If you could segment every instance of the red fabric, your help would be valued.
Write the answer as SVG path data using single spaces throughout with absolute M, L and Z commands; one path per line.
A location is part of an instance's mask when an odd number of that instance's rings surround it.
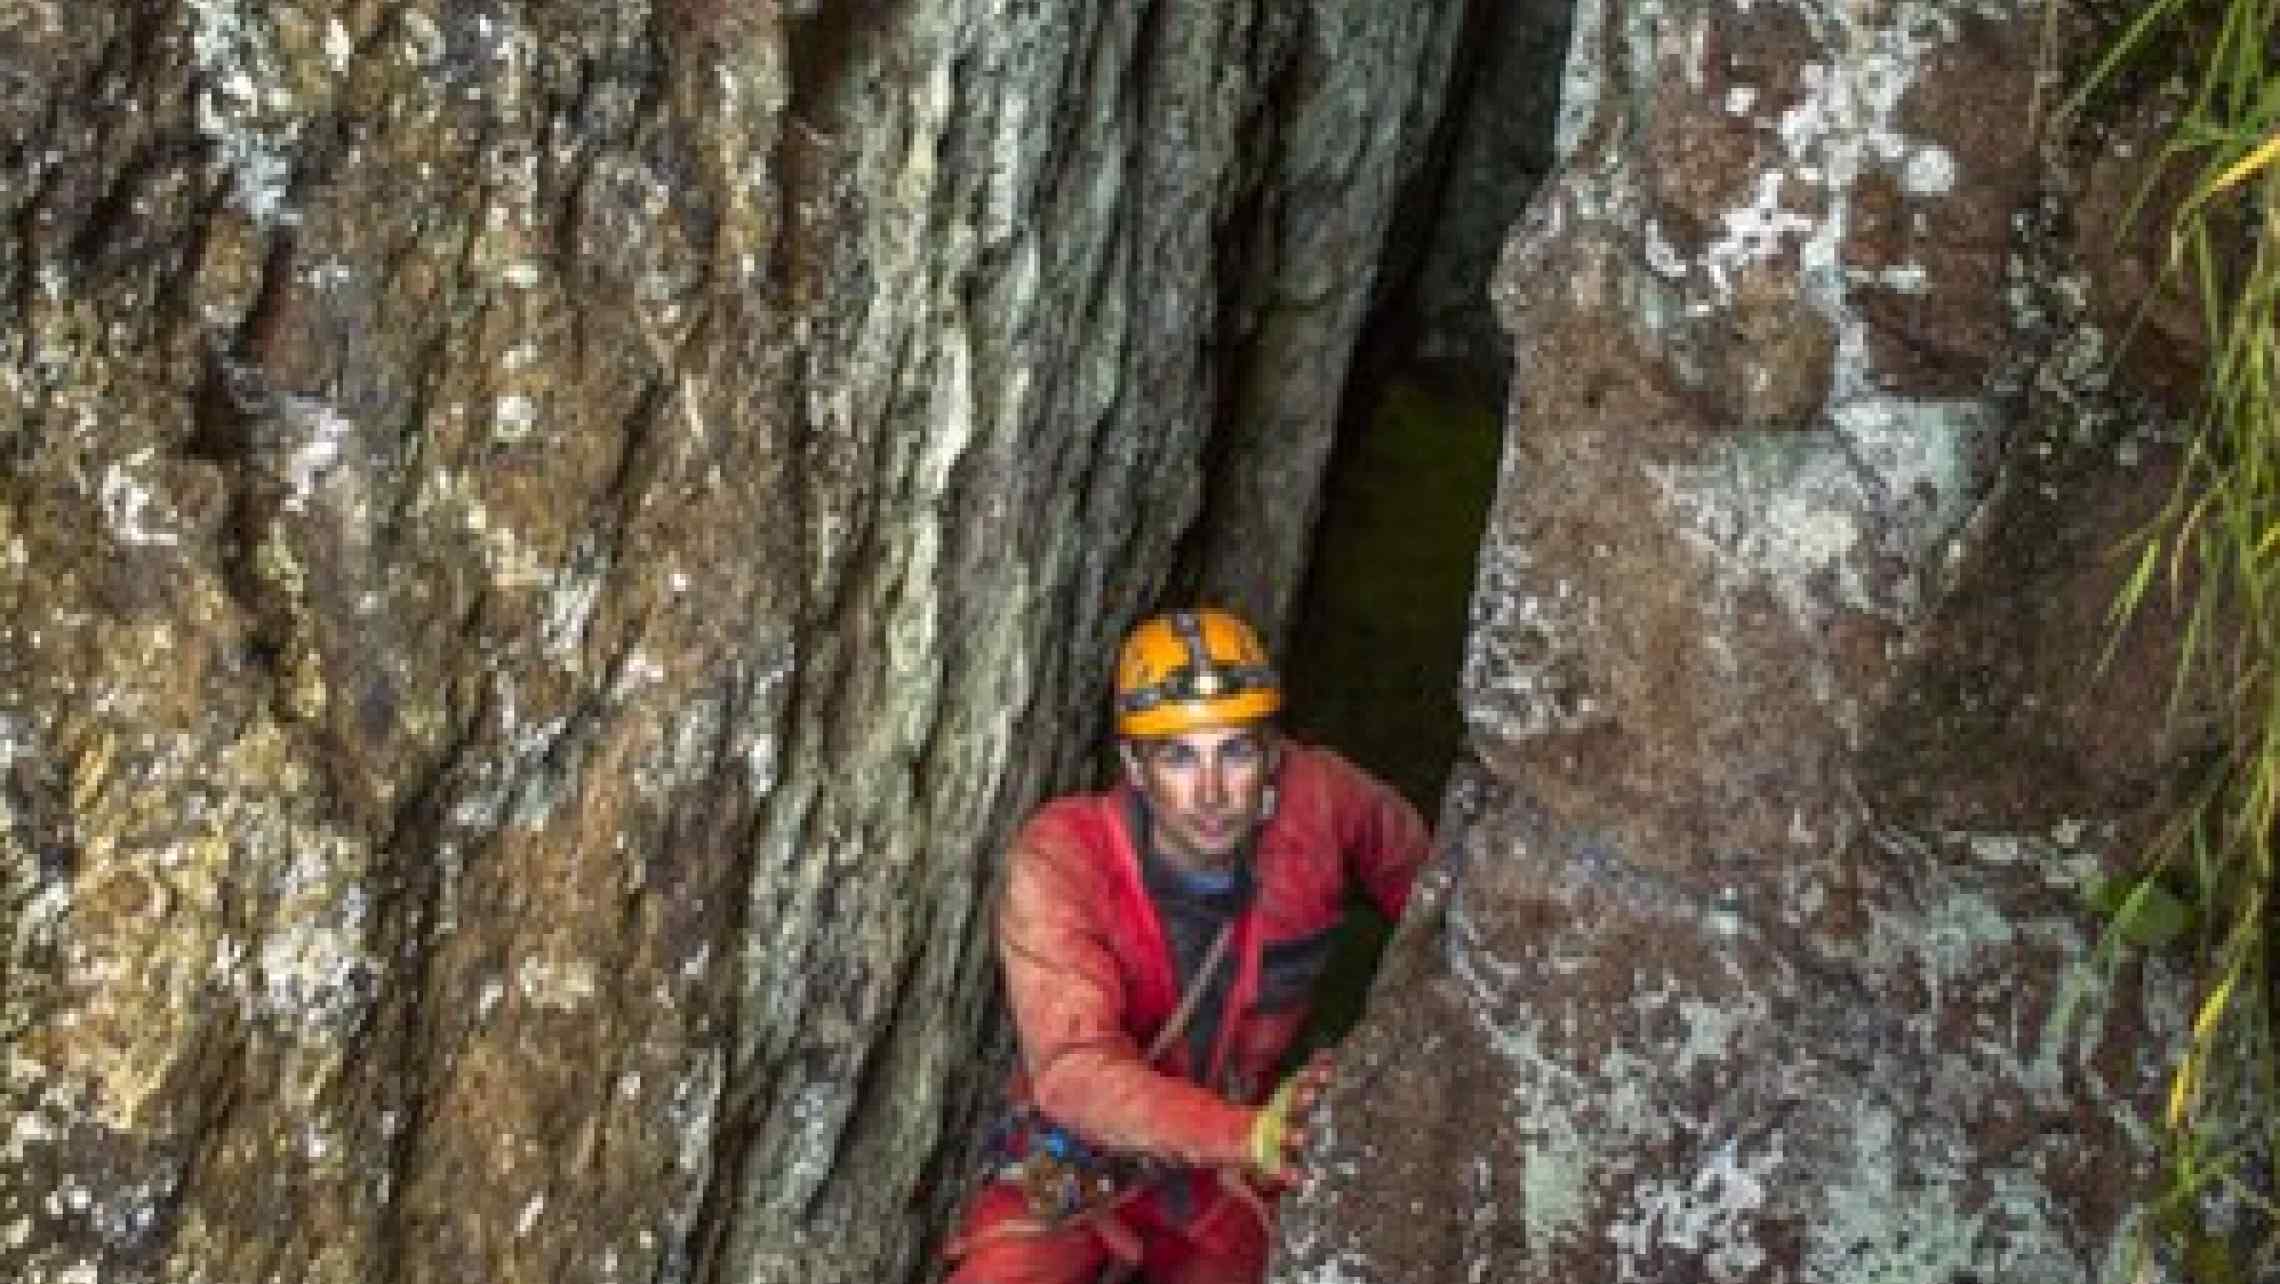
M 944 1284 L 1093 1284 L 1101 1268 L 1124 1253 L 1112 1252 L 1108 1241 L 1113 1238 L 1139 1250 L 1149 1284 L 1253 1284 L 1264 1276 L 1268 1249 L 1265 1225 L 1252 1210 L 1232 1197 L 1215 1192 L 1203 1215 L 1184 1223 L 1168 1218 L 1154 1198 L 1141 1199 L 1114 1213 L 1114 1227 L 1071 1226 L 1038 1234 L 1021 1227 L 1028 1215 L 1019 1191 L 1007 1183 L 986 1186 L 969 1208 L 957 1267 Z
M 1048 804 L 1015 837 L 997 931 L 1006 988 L 1023 1055 L 1011 1094 L 1096 1145 L 1197 1167 L 1242 1167 L 1256 1105 L 1307 1014 L 1304 1001 L 1260 1009 L 1263 952 L 1320 937 L 1338 925 L 1348 887 L 1360 884 L 1389 916 L 1399 916 L 1430 845 L 1424 823 L 1402 797 L 1333 752 L 1286 741 L 1276 778 L 1277 804 L 1254 846 L 1255 900 L 1237 920 L 1226 964 L 1236 969 L 1209 1064 L 1195 1074 L 1182 1037 L 1152 1066 L 1142 1054 L 1179 1002 L 1177 968 L 1145 886 L 1129 826 L 1127 789 L 1067 797 Z M 1100 1247 L 1091 1231 L 984 1238 L 994 1274 L 961 1268 L 957 1280 L 1081 1279 L 1077 1258 Z M 1232 1273 L 1173 1276 L 1150 1250 L 1150 1279 L 1250 1280 L 1258 1274 L 1204 1241 L 1191 1250 L 1210 1260 L 1191 1269 Z M 965 1235 L 1020 1208 L 1019 1193 L 999 1185 L 970 1209 Z M 1196 1218 L 1216 1235 L 1258 1218 L 1241 1205 L 1210 1213 L 1223 1196 L 1214 1183 Z M 1161 1199 L 1150 1196 L 1118 1216 L 1148 1224 L 1165 1223 Z M 1035 1258 L 1003 1266 L 1024 1244 L 1035 1245 Z

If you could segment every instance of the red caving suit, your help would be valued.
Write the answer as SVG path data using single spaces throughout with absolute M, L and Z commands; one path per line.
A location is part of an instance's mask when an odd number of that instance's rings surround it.
M 1009 1094 L 1103 1152 L 1144 1155 L 1181 1166 L 1105 1214 L 1048 1229 L 1031 1216 L 1021 1186 L 994 1180 L 972 1200 L 950 1251 L 961 1260 L 950 1284 L 1088 1284 L 1110 1257 L 1141 1253 L 1147 1279 L 1168 1284 L 1249 1284 L 1262 1276 L 1267 1245 L 1263 1220 L 1214 1170 L 1241 1171 L 1256 1106 L 1302 1024 L 1349 887 L 1358 882 L 1389 916 L 1398 917 L 1430 847 L 1425 825 L 1400 795 L 1333 752 L 1286 741 L 1275 780 L 1276 804 L 1252 847 L 1252 898 L 1236 915 L 1222 969 L 1233 969 L 1207 1063 L 1197 1074 L 1189 1037 L 1176 1038 L 1153 1065 L 1144 1052 L 1181 1000 L 1180 980 L 1158 903 L 1149 893 L 1133 832 L 1144 812 L 1130 787 L 1054 800 L 1032 817 L 1013 841 L 1008 881 L 996 924 L 1001 962 L 1023 1059 Z

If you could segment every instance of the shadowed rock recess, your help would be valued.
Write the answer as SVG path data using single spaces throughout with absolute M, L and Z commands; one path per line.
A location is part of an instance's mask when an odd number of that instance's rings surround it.
M 1388 216 L 1435 113 L 1454 47 L 1455 5 L 1344 0 L 820 3 L 215 0 L 96 5 L 17 0 L 0 17 L 0 1046 L 0 1278 L 27 1284 L 899 1280 L 919 1270 L 984 1072 L 992 967 L 979 926 L 995 842 L 1018 812 L 1079 776 L 1095 741 L 1108 650 L 1193 537 L 1222 589 L 1271 618 L 1301 557 L 1302 519 L 1195 528 L 1207 452 L 1283 478 L 1305 513 Z M 1273 431 L 1249 438 L 1231 411 L 1265 405 Z
M 1516 347 L 1500 484 L 1476 587 L 1462 697 L 1476 757 L 1448 799 L 1440 864 L 1393 945 L 1327 1120 L 1326 1172 L 1293 1207 L 1278 1281 L 1789 1281 L 1824 1284 L 2090 1281 L 2118 1263 L 2149 1166 L 2142 1127 L 2185 1008 L 2179 976 L 2158 957 L 2107 973 L 2085 967 L 2100 925 L 2081 910 L 2081 881 L 2131 856 L 2197 735 L 2161 733 L 2176 631 L 2156 618 L 2132 628 L 2101 676 L 2119 544 L 2167 494 L 2176 460 L 2163 409 L 2108 383 L 2115 344 L 2159 258 L 2154 234 L 2119 236 L 2144 132 L 2085 124 L 2076 138 L 2038 138 L 2034 75 L 2045 20 L 2066 57 L 2095 47 L 2064 6 L 1827 1 L 1660 4 L 1594 0 L 1578 11 L 1557 169 L 1510 240 L 1493 288 Z M 2191 369 L 2191 323 L 2159 300 L 2137 349 Z M 2174 366 L 2130 371 L 2142 388 L 2190 388 Z

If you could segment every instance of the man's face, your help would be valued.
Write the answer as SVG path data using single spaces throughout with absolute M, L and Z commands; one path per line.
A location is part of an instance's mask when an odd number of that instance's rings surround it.
M 1265 791 L 1272 774 L 1274 751 L 1270 734 L 1260 727 L 1244 726 L 1193 730 L 1169 736 L 1126 741 L 1122 753 L 1129 778 L 1150 804 L 1159 851 L 1175 863 L 1192 868 L 1212 868 L 1227 865 L 1262 816 Z

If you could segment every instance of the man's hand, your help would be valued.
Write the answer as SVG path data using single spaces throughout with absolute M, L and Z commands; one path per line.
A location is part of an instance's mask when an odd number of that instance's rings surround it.
M 1328 1086 L 1334 1067 L 1329 1051 L 1317 1051 L 1303 1067 L 1282 1082 L 1267 1103 L 1257 1112 L 1249 1137 L 1249 1156 L 1254 1175 L 1274 1185 L 1294 1185 L 1298 1178 L 1297 1163 L 1307 1146 L 1309 1117 Z

